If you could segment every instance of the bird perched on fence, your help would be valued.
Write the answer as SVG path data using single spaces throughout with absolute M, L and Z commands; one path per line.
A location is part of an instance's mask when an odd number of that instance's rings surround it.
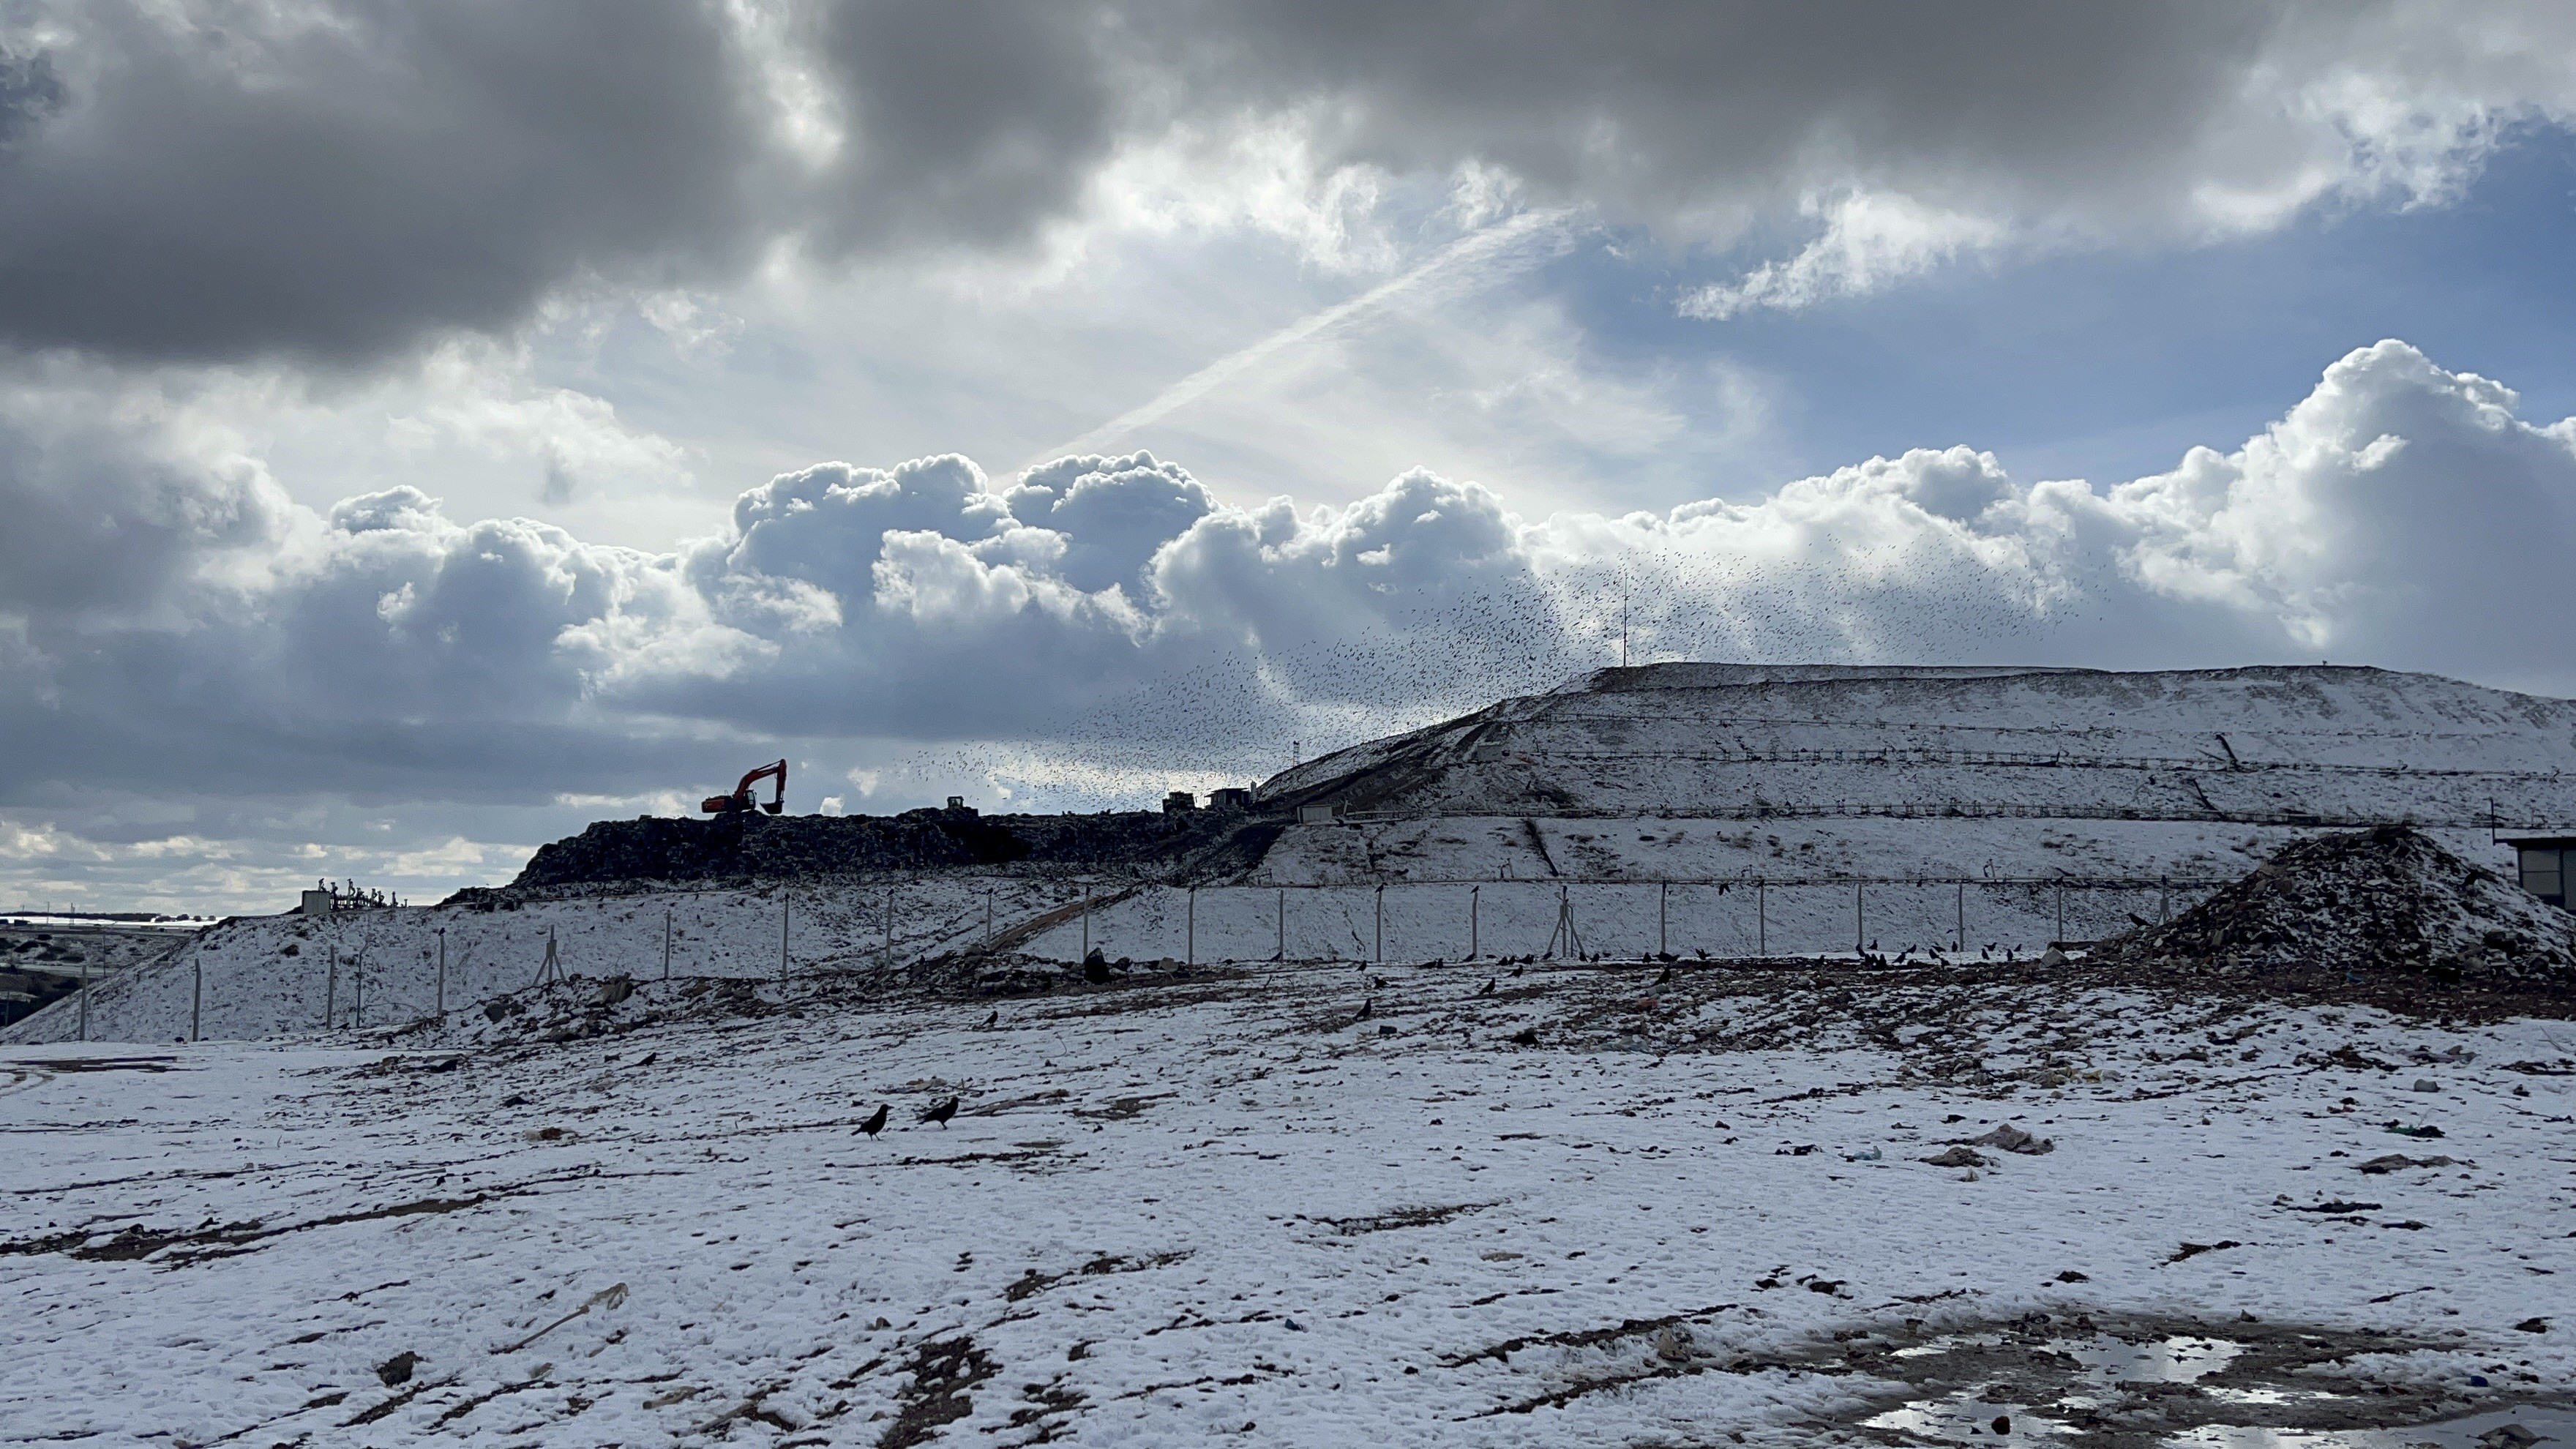
M 886 1124 L 889 1114 L 889 1105 L 881 1103 L 873 1113 L 859 1125 L 858 1130 L 873 1138 Z
M 922 1114 L 921 1120 L 940 1124 L 945 1131 L 946 1124 L 956 1113 L 960 1105 L 960 1097 L 952 1096 L 934 1105 Z
M 1490 977 L 1487 981 L 1474 995 L 1481 997 L 1491 995 L 1496 991 L 1499 979 Z

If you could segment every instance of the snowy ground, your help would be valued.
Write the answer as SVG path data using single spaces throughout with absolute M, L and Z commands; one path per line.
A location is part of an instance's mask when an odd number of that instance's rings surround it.
M 2576 1033 L 2553 1021 L 2435 1028 L 2352 1012 L 1899 974 L 1561 969 L 1306 966 L 972 1002 L 857 995 L 847 982 L 649 984 L 611 1008 L 587 980 L 526 1000 L 522 1015 L 294 1045 L 19 1047 L 0 1060 L 0 1443 L 574 1445 L 1175 1443 L 1624 1445 L 1963 1442 L 1974 1432 L 2076 1444 L 2458 1444 L 2510 1421 L 2568 1441 L 2576 1269 Z M 1974 1146 L 1982 1168 L 1920 1162 L 2005 1124 L 2053 1142 L 2045 1155 Z M 951 1093 L 964 1105 L 945 1129 L 916 1119 Z M 2391 1153 L 2448 1164 L 2364 1173 Z M 879 1103 L 894 1108 L 883 1137 L 856 1131 Z M 2288 1439 L 2248 1425 L 2335 1428 Z

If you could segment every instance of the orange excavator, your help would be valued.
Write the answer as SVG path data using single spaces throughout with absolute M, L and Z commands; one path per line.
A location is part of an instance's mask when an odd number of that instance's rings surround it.
M 788 763 L 783 759 L 749 772 L 743 776 L 734 791 L 726 795 L 708 797 L 701 804 L 701 811 L 711 814 L 725 814 L 758 810 L 773 815 L 782 813 Z M 754 800 L 755 787 L 761 780 L 775 778 L 774 798 L 766 803 Z

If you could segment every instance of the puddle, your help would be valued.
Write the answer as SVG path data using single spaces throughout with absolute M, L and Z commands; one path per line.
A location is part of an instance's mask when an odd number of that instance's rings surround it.
M 2533 1441 L 2495 1431 L 2517 1423 L 2545 1449 L 2576 1449 L 2576 1409 L 2526 1400 L 2508 1409 L 2487 1406 L 2514 1401 L 2465 1386 L 2418 1385 L 2411 1394 L 2355 1372 L 2352 1366 L 2437 1348 L 2399 1335 L 2246 1323 L 2217 1328 L 2184 1320 L 2097 1322 L 2092 1318 L 2034 1316 L 1997 1327 L 1912 1340 L 1912 1334 L 1850 1336 L 1833 1350 L 1850 1370 L 1911 1389 L 1900 1404 L 1883 1398 L 1859 1412 L 1849 1424 L 1880 1445 L 1958 1444 L 1997 1439 L 2108 1449 L 2518 1449 Z
M 2206 1425 L 2164 1440 L 2171 1449 L 2509 1449 L 2521 1440 L 2514 1436 L 2481 1437 L 2513 1425 L 2539 1437 L 2541 1445 L 2576 1446 L 2576 1410 L 2549 1406 L 2520 1406 L 2439 1422 L 2392 1428 L 2308 1430 L 2254 1426 Z

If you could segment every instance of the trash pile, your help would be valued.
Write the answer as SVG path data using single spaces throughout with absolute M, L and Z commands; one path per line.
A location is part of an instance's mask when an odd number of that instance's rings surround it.
M 2288 846 L 2250 874 L 2175 919 L 2100 942 L 2090 957 L 2095 967 L 2136 967 L 2162 974 L 2262 978 L 2276 986 L 2399 986 L 2415 999 L 2439 990 L 2562 997 L 2576 991 L 2576 916 L 2537 899 L 2497 874 L 2463 860 L 2415 828 L 2391 825 L 2314 837 Z

